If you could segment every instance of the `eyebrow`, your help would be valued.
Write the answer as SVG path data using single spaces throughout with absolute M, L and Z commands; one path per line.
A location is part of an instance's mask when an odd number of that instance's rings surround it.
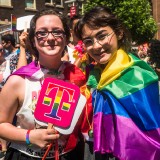
M 37 29 L 37 31 L 48 31 L 48 28 L 44 27 Z M 60 30 L 64 31 L 64 28 L 55 27 L 51 29 L 51 31 L 56 30 Z
M 89 36 L 81 39 L 83 40 L 88 39 L 92 39 L 90 38 L 96 37 L 106 31 L 108 30 L 102 30 L 98 32 L 93 36 L 91 37 Z

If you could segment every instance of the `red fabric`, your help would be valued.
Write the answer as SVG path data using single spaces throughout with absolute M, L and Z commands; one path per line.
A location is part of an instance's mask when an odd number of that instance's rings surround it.
M 81 126 L 81 132 L 84 133 L 88 133 L 88 132 L 91 128 L 92 124 L 93 114 L 92 99 L 91 95 L 87 101 L 86 105 L 83 111 L 83 115 L 82 113 L 83 117 L 83 120 Z
M 64 73 L 65 79 L 70 81 L 70 82 L 75 84 L 75 85 L 79 86 L 79 87 L 84 85 L 86 82 L 86 78 L 84 74 L 79 68 L 72 64 L 68 64 L 64 71 Z
M 87 100 L 87 102 L 75 128 L 72 134 L 69 136 L 68 141 L 66 145 L 65 151 L 73 149 L 76 145 L 78 140 L 78 133 L 81 132 L 87 132 L 87 134 L 90 128 L 90 125 L 92 125 L 92 119 L 93 115 L 92 106 L 92 97 L 90 96 Z M 72 64 L 68 64 L 66 67 L 65 72 L 64 70 L 65 79 L 70 81 L 70 82 L 75 84 L 80 87 L 81 93 L 82 94 L 86 97 L 85 95 L 86 83 L 86 78 L 84 74 L 79 68 Z M 89 124 L 88 122 L 89 119 Z

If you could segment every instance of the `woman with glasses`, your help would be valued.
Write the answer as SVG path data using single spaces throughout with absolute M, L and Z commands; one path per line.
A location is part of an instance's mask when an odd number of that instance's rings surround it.
M 73 160 L 77 159 L 81 160 L 83 155 L 83 147 L 81 141 L 80 123 L 83 115 L 79 119 L 72 133 L 67 135 L 58 133 L 53 127 L 47 129 L 46 124 L 36 120 L 34 114 L 39 95 L 44 93 L 40 92 L 46 77 L 53 78 L 59 80 L 68 82 L 71 86 L 71 83 L 81 88 L 85 83 L 85 76 L 81 70 L 68 62 L 60 61 L 70 36 L 69 28 L 66 22 L 66 18 L 58 12 L 53 10 L 44 10 L 38 13 L 32 18 L 30 26 L 29 39 L 34 52 L 35 60 L 28 65 L 23 67 L 18 70 L 11 76 L 9 78 L 0 95 L 0 137 L 1 137 L 11 142 L 5 158 L 5 160 L 14 160 L 18 159 L 23 160 L 31 160 L 50 159 Z M 69 104 L 75 103 L 71 96 L 69 103 L 64 103 L 63 113 L 65 110 L 67 118 L 67 110 L 69 113 Z M 13 118 L 16 117 L 15 126 L 12 125 Z M 56 108 L 60 98 L 60 93 L 56 99 L 57 103 Z M 53 112 L 57 111 L 56 117 L 62 118 L 64 117 L 59 117 L 57 109 L 53 110 Z M 49 146 L 51 148 L 48 153 Z M 51 100 L 49 98 L 45 100 Z
M 78 38 L 82 40 L 89 56 L 98 63 L 93 66 L 92 64 L 87 84 L 92 94 L 93 116 L 93 123 L 90 123 L 91 128 L 88 132 L 88 137 L 85 138 L 91 141 L 86 141 L 90 148 L 88 149 L 86 144 L 85 151 L 89 153 L 85 158 L 86 160 L 93 159 L 93 157 L 89 155 L 92 145 L 94 145 L 95 159 L 99 160 L 102 159 L 109 159 L 114 156 L 116 159 L 125 160 L 143 159 L 148 160 L 158 160 L 160 156 L 160 108 L 158 96 L 158 78 L 156 74 L 150 66 L 129 52 L 130 50 L 130 40 L 128 32 L 120 20 L 107 8 L 99 6 L 92 9 L 84 14 L 84 15 L 78 22 L 75 28 L 75 31 Z M 93 139 L 94 143 L 91 142 Z

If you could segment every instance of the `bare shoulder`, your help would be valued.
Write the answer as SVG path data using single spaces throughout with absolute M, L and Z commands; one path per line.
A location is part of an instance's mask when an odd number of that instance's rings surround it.
M 25 92 L 25 80 L 24 78 L 19 76 L 13 75 L 14 76 L 10 76 L 5 84 L 2 89 L 0 95 L 0 112 L 1 118 L 0 116 L 0 121 L 5 121 L 12 122 L 14 116 L 16 112 L 16 111 L 20 109 L 22 103 L 23 103 Z
M 6 84 L 5 85 L 13 87 L 17 87 L 24 84 L 24 77 L 19 76 L 15 75 L 11 75 L 13 76 L 10 76 L 6 82 Z
M 19 98 L 24 95 L 25 85 L 25 79 L 23 77 L 15 75 L 13 75 L 9 77 L 4 86 L 2 89 L 1 94 L 4 95 L 2 94 L 6 95 L 6 94 L 11 96 L 15 96 L 16 99 L 16 97 Z

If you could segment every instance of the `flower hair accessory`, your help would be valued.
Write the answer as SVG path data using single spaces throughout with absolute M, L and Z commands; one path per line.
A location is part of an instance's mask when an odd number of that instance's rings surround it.
M 76 59 L 80 58 L 81 59 L 81 63 L 86 61 L 87 60 L 86 56 L 86 52 L 85 54 L 84 49 L 83 43 L 80 39 L 80 41 L 78 41 L 78 43 L 74 48 L 75 50 L 73 52 L 73 57 Z

